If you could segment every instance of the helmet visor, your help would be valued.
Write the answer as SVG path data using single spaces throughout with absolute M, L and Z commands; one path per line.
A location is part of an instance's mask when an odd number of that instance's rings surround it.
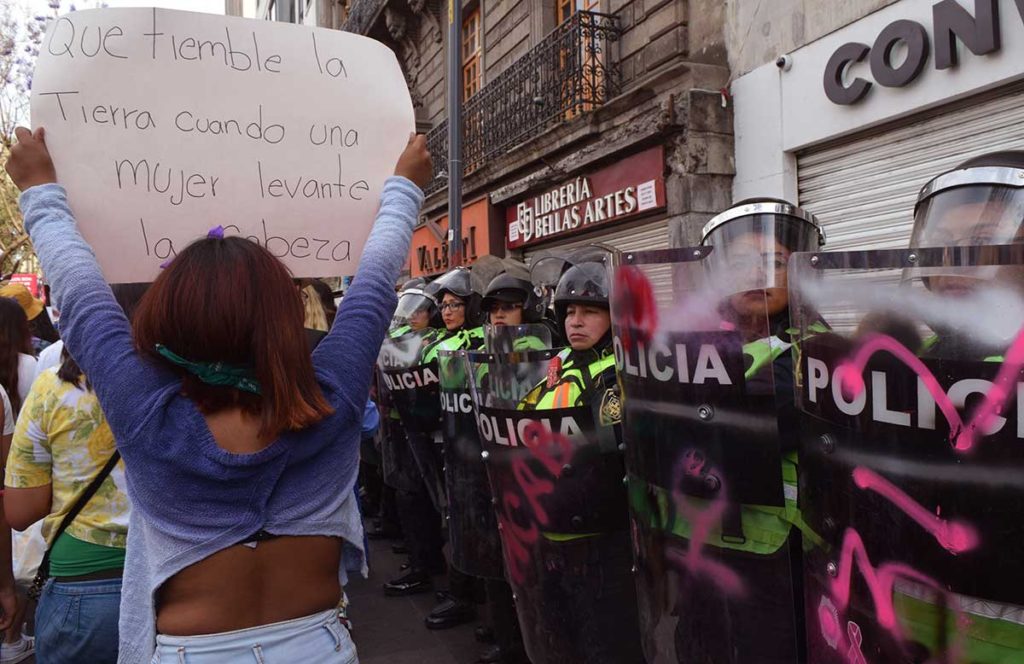
M 430 319 L 436 315 L 437 309 L 435 301 L 421 289 L 408 289 L 401 294 L 392 320 L 392 327 L 397 327 L 403 325 L 410 325 L 417 329 L 428 326 Z
M 785 289 L 787 285 L 787 268 L 790 256 L 795 252 L 815 250 L 819 247 L 820 235 L 816 226 L 804 220 L 777 214 L 753 214 L 733 219 L 712 228 L 703 242 L 713 249 L 705 263 L 709 272 L 705 277 L 722 294 L 752 293 L 772 289 Z

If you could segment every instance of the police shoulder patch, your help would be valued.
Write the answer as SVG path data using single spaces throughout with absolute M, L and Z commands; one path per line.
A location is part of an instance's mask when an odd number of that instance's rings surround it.
M 621 401 L 618 393 L 615 388 L 610 388 L 605 391 L 600 408 L 599 418 L 601 426 L 610 426 L 621 423 Z

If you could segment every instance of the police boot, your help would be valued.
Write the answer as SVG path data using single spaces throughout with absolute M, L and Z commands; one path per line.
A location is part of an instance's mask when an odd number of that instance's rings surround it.
M 413 568 L 400 576 L 383 584 L 384 594 L 387 596 L 403 596 L 428 592 L 433 589 L 432 579 L 427 571 Z
M 484 649 L 480 654 L 477 661 L 480 664 L 524 664 L 528 662 L 523 651 L 520 649 L 514 652 L 496 644 Z
M 424 620 L 426 627 L 433 630 L 448 629 L 474 620 L 477 615 L 476 605 L 470 602 L 452 597 L 437 605 Z

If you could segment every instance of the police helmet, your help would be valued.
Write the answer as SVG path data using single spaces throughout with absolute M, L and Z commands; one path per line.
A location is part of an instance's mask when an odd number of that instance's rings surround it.
M 483 288 L 473 276 L 469 268 L 460 266 L 449 271 L 430 284 L 427 289 L 428 293 L 432 295 L 438 306 L 442 305 L 445 294 L 449 293 L 461 299 L 465 304 L 465 328 L 472 328 L 481 325 L 483 316 L 481 307 L 482 293 Z
M 813 214 L 784 200 L 771 198 L 754 198 L 742 201 L 711 219 L 703 228 L 701 245 L 713 247 L 707 261 L 708 273 L 706 277 L 722 292 L 732 293 L 785 287 L 789 253 L 817 250 L 825 244 L 825 232 Z
M 413 278 L 403 284 L 398 295 L 398 303 L 392 319 L 391 329 L 395 329 L 410 324 L 411 319 L 416 312 L 426 311 L 428 315 L 427 327 L 439 327 L 441 323 L 437 302 L 432 295 L 428 293 L 425 278 Z
M 537 323 L 543 319 L 545 308 L 542 290 L 527 279 L 505 272 L 492 279 L 486 288 L 482 302 L 483 311 L 488 312 L 497 302 L 514 303 L 521 303 L 523 307 L 523 323 Z
M 1024 223 L 1024 151 L 1003 151 L 983 155 L 967 160 L 952 170 L 935 177 L 924 186 L 919 193 L 915 208 L 911 247 L 988 245 L 1016 243 L 1022 240 L 1021 230 Z
M 588 304 L 595 305 L 605 308 L 609 308 L 609 291 L 607 275 L 607 269 L 604 262 L 589 261 L 572 265 L 562 276 L 557 285 L 553 298 L 557 321 L 560 329 L 564 329 L 567 308 L 571 304 Z

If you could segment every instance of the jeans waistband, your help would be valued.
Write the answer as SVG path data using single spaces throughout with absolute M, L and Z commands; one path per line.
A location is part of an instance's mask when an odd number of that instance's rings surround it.
M 82 595 L 116 593 L 120 593 L 122 589 L 122 578 L 64 582 L 55 578 L 51 578 L 48 582 L 50 592 L 57 594 L 68 595 Z
M 327 624 L 338 622 L 338 612 L 335 607 L 315 614 L 280 622 L 218 633 L 188 636 L 157 635 L 157 644 L 160 646 L 200 648 L 207 645 L 222 646 L 231 641 L 248 641 L 256 639 L 265 644 L 270 644 L 276 639 L 291 638 L 304 631 L 318 629 Z

